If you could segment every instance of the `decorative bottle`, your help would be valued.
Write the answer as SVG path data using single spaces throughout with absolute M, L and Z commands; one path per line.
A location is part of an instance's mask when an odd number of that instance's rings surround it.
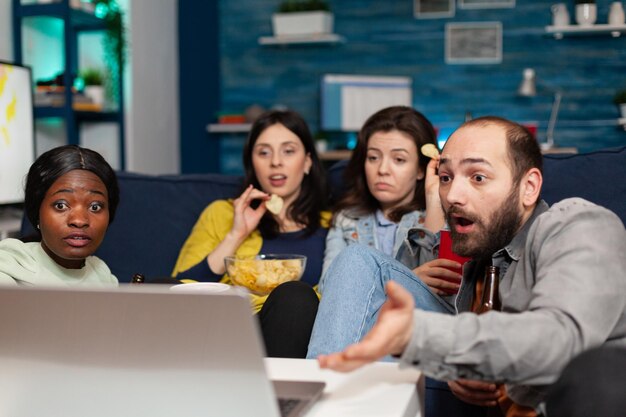
M 620 25 L 624 25 L 625 21 L 625 14 L 622 3 L 620 1 L 616 1 L 611 4 L 608 19 L 608 24 L 613 25 L 619 26 Z
M 478 315 L 493 310 L 501 310 L 501 304 L 499 296 L 499 268 L 494 266 L 486 266 L 483 284 L 481 301 L 480 303 L 475 311 Z

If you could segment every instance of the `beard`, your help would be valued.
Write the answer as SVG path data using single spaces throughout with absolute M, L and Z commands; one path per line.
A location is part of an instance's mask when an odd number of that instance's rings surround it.
M 514 188 L 510 194 L 492 214 L 487 221 L 454 206 L 450 208 L 446 214 L 446 219 L 451 230 L 452 250 L 459 255 L 476 259 L 490 258 L 494 253 L 503 248 L 513 239 L 522 222 L 522 215 L 519 211 L 519 186 Z M 455 224 L 452 214 L 462 217 L 474 223 L 475 231 L 469 234 L 458 233 L 453 225 Z

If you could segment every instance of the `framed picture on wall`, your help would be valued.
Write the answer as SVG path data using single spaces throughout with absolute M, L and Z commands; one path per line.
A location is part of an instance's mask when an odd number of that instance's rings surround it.
M 447 23 L 445 31 L 445 55 L 446 63 L 451 64 L 494 64 L 501 63 L 502 59 L 502 26 L 501 22 L 465 22 L 463 23 Z
M 463 9 L 474 9 L 497 8 L 511 8 L 515 7 L 515 0 L 459 0 L 459 7 Z
M 455 0 L 414 0 L 414 16 L 419 19 L 438 18 L 453 17 L 455 13 Z

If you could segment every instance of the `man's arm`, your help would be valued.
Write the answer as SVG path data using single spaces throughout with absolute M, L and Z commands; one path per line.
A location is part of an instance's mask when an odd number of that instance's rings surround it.
M 535 279 L 527 308 L 519 312 L 492 312 L 479 316 L 469 313 L 452 316 L 419 310 L 412 311 L 411 295 L 390 281 L 387 287 L 388 298 L 375 325 L 363 341 L 349 347 L 343 352 L 320 357 L 320 366 L 337 370 L 348 371 L 386 355 L 402 353 L 402 363 L 417 366 L 430 376 L 443 380 L 458 379 L 475 379 L 484 381 L 541 384 L 553 382 L 565 364 L 580 351 L 606 341 L 619 319 L 623 320 L 626 298 L 626 233 L 620 220 L 609 211 L 578 200 L 578 204 L 554 207 L 550 214 L 537 221 L 525 249 L 533 254 L 526 257 L 518 279 Z
M 509 312 L 492 312 L 479 316 L 468 312 L 452 317 L 416 310 L 412 339 L 402 355 L 403 363 L 417 366 L 430 376 L 445 380 L 462 378 L 538 385 L 552 383 L 571 358 L 583 350 L 602 344 L 609 338 L 620 320 L 625 326 L 626 288 L 626 233 L 620 220 L 612 212 L 576 198 L 559 204 L 537 218 L 532 226 L 522 256 L 510 283 L 508 290 L 501 285 L 504 306 Z M 516 306 L 511 304 L 526 296 L 527 300 Z M 524 286 L 531 289 L 521 295 L 517 294 Z

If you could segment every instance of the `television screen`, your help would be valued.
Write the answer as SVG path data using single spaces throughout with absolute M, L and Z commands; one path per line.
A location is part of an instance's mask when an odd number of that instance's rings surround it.
M 8 204 L 22 202 L 24 198 L 23 191 L 24 180 L 29 168 L 34 161 L 34 135 L 33 98 L 31 80 L 31 70 L 27 67 L 0 61 L 0 204 Z

